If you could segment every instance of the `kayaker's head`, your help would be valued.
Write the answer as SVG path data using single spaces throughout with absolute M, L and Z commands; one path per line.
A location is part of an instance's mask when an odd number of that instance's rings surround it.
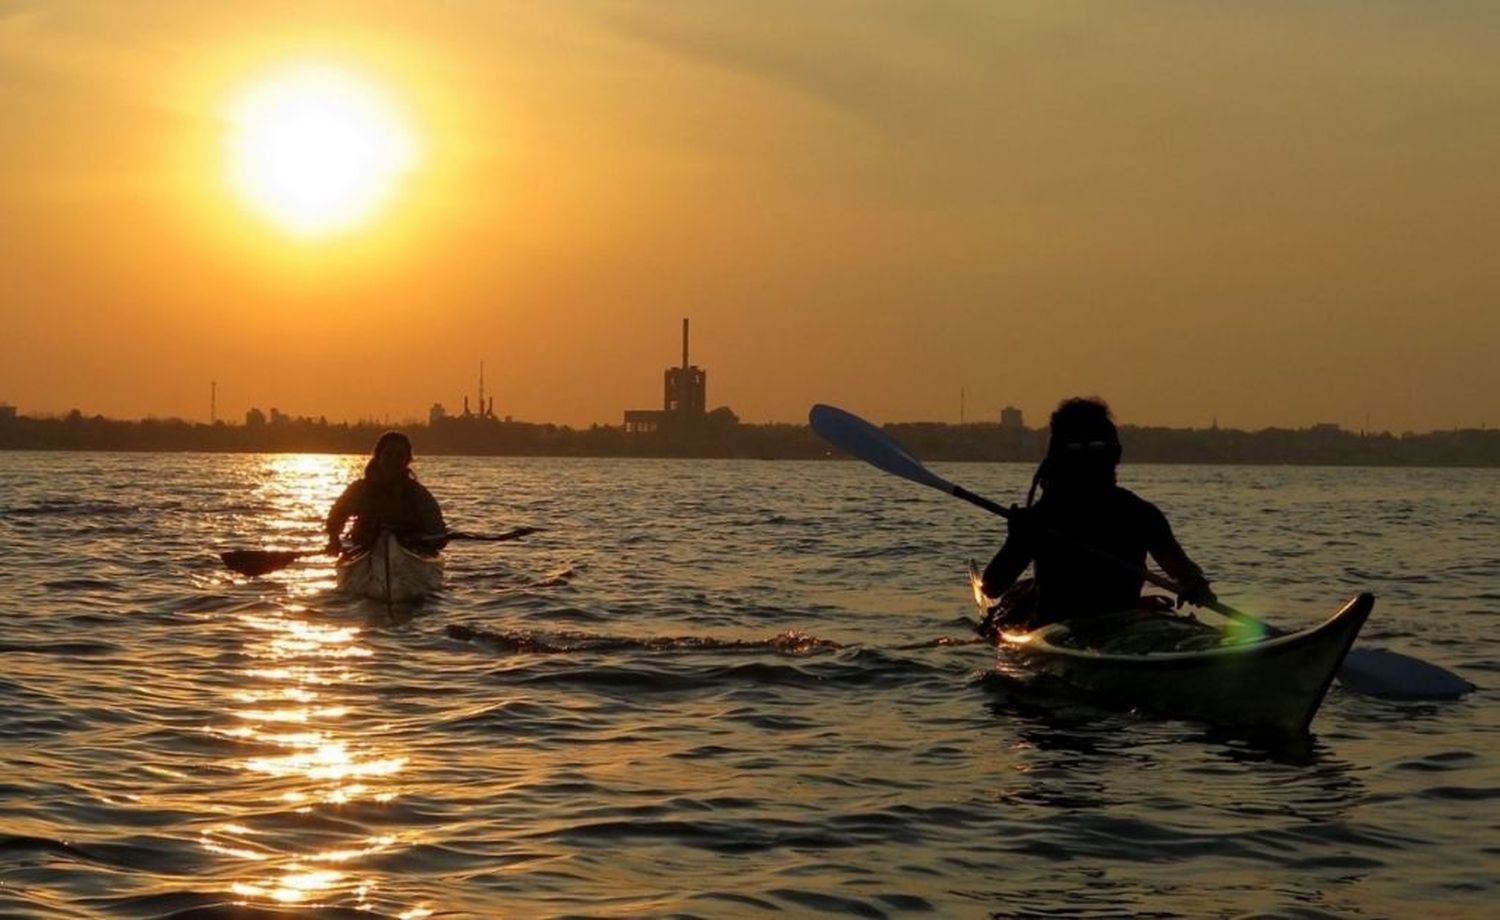
M 365 479 L 387 482 L 396 481 L 411 476 L 409 467 L 413 455 L 411 442 L 405 434 L 398 431 L 388 431 L 379 436 L 365 469 Z
M 1037 486 L 1068 491 L 1087 491 L 1114 486 L 1115 471 L 1121 457 L 1120 441 L 1107 404 L 1100 399 L 1075 397 L 1063 401 L 1051 415 L 1050 435 L 1047 454 L 1035 476 L 1028 505 L 1034 497 Z

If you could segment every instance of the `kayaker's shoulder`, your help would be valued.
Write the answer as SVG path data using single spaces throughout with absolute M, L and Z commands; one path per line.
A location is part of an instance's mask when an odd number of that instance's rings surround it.
M 407 487 L 411 493 L 425 500 L 431 501 L 435 501 L 435 498 L 427 487 L 419 481 L 414 479 L 405 480 Z
M 1158 507 L 1128 489 L 1116 487 L 1115 492 L 1116 507 L 1124 520 L 1133 522 L 1133 526 L 1149 533 L 1159 534 L 1173 527 L 1167 520 L 1167 515 Z
M 1145 509 L 1157 510 L 1153 503 L 1130 490 L 1116 485 L 1114 489 L 1115 499 L 1121 503 L 1135 507 Z

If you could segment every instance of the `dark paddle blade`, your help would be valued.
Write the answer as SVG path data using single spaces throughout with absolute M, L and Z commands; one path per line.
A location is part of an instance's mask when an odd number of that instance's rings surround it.
M 1356 692 L 1385 699 L 1408 700 L 1439 700 L 1456 699 L 1474 689 L 1474 685 L 1444 668 L 1413 657 L 1381 648 L 1353 648 L 1348 653 L 1338 676 L 1341 685 Z
M 234 550 L 220 553 L 220 557 L 226 566 L 237 573 L 249 576 L 258 576 L 283 569 L 298 559 L 311 554 L 307 552 L 248 550 Z

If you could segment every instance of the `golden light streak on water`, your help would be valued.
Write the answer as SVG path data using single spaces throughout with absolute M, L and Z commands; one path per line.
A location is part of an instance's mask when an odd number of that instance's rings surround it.
M 326 736 L 323 732 L 305 732 L 301 733 L 261 733 L 257 736 L 262 740 L 287 746 L 308 747 L 314 747 L 322 744 Z
M 258 668 L 245 671 L 248 676 L 275 681 L 296 681 L 302 683 L 330 683 L 328 679 L 317 673 L 308 669 L 282 668 Z
M 288 867 L 275 883 L 261 884 L 237 882 L 231 885 L 232 892 L 243 897 L 269 899 L 284 904 L 300 904 L 315 894 L 332 891 L 340 886 L 347 874 L 333 870 L 322 870 L 306 871 L 295 864 Z
M 244 710 L 236 714 L 241 718 L 259 722 L 284 722 L 305 723 L 315 718 L 336 719 L 346 714 L 346 710 L 339 707 L 331 707 L 317 708 L 304 707 L 277 710 L 273 709 Z M 264 737 L 256 733 L 255 737 L 260 738 Z
M 241 672 L 247 684 L 228 693 L 229 711 L 241 723 L 218 733 L 281 748 L 284 753 L 249 756 L 240 761 L 241 770 L 297 784 L 277 791 L 277 800 L 307 813 L 320 804 L 341 805 L 364 798 L 390 802 L 396 792 L 381 786 L 402 771 L 408 760 L 396 752 L 373 751 L 345 726 L 352 708 L 339 702 L 340 693 L 365 681 L 367 673 L 349 665 L 369 659 L 371 651 L 362 645 L 360 628 L 306 619 L 317 614 L 288 607 L 283 615 L 246 614 L 243 618 L 261 638 L 247 644 L 247 652 L 261 660 Z M 394 836 L 371 837 L 358 847 L 345 845 L 274 855 L 242 845 L 226 830 L 221 840 L 205 836 L 202 846 L 215 853 L 242 859 L 253 874 L 230 884 L 233 894 L 253 901 L 306 905 L 336 893 L 354 893 L 362 900 L 372 885 L 350 865 L 396 844 Z M 309 866 L 339 864 L 338 870 Z M 301 730 L 286 731 L 288 725 L 302 726 Z
M 366 847 L 327 851 L 309 857 L 310 861 L 321 862 L 343 862 L 360 857 L 376 854 L 387 850 L 397 841 L 397 837 L 393 835 L 384 835 L 369 838 L 369 843 Z
M 317 694 L 311 691 L 296 687 L 289 687 L 266 691 L 243 691 L 235 695 L 236 700 L 243 703 L 258 703 L 268 701 L 285 701 L 303 703 L 308 703 L 315 699 Z
M 331 586 L 331 566 L 296 565 L 273 576 L 293 599 L 274 612 L 246 612 L 239 615 L 252 636 L 243 649 L 252 660 L 238 675 L 237 686 L 225 692 L 225 710 L 234 724 L 207 728 L 211 733 L 257 746 L 237 761 L 241 771 L 273 781 L 260 801 L 235 802 L 249 816 L 290 807 L 301 813 L 358 801 L 391 802 L 399 793 L 391 785 L 408 765 L 402 751 L 373 749 L 368 735 L 349 723 L 363 710 L 349 702 L 373 676 L 368 664 L 374 653 L 363 643 L 361 627 L 324 619 L 316 604 L 299 600 Z M 329 841 L 325 830 L 299 847 L 296 832 L 282 826 L 262 831 L 232 821 L 202 835 L 202 847 L 216 854 L 244 861 L 245 873 L 228 885 L 235 897 L 263 904 L 311 906 L 337 897 L 364 900 L 375 884 L 359 870 L 361 861 L 406 842 L 388 834 L 359 840 Z M 260 498 L 274 506 L 282 546 L 293 549 L 318 538 L 323 513 L 356 471 L 350 459 L 298 454 L 265 460 Z M 400 916 L 419 918 L 432 912 L 418 905 Z
M 302 775 L 315 780 L 335 780 L 394 775 L 406 764 L 406 757 L 395 757 L 360 761 L 342 742 L 321 744 L 314 749 L 276 757 L 251 758 L 245 762 L 245 767 L 253 771 L 276 776 Z
M 256 527 L 261 536 L 256 542 L 266 549 L 308 552 L 314 554 L 268 577 L 293 598 L 306 598 L 333 586 L 332 558 L 318 554 L 326 542 L 322 524 L 329 508 L 348 483 L 359 477 L 363 461 L 360 457 L 311 454 L 287 454 L 261 458 L 247 474 L 254 482 L 255 501 L 270 509 L 257 518 Z M 289 613 L 301 613 L 300 605 L 293 604 L 284 609 Z
M 304 900 L 311 894 L 333 888 L 336 884 L 344 879 L 346 873 L 324 869 L 299 872 L 290 872 L 282 877 L 280 886 L 272 895 L 279 901 L 298 902 Z
M 201 839 L 201 845 L 210 852 L 233 857 L 250 861 L 263 861 L 268 859 L 269 855 L 245 848 L 227 846 L 215 842 L 205 834 Z
M 361 871 L 361 863 L 375 854 L 411 843 L 390 835 L 330 841 L 327 828 L 310 825 L 305 838 L 295 825 L 261 824 L 263 814 L 314 814 L 319 808 L 363 801 L 388 804 L 400 796 L 394 783 L 408 764 L 402 751 L 373 749 L 367 732 L 350 723 L 365 710 L 350 702 L 373 676 L 367 663 L 374 653 L 362 640 L 362 627 L 327 619 L 327 605 L 311 598 L 333 586 L 333 570 L 327 559 L 314 555 L 266 578 L 283 600 L 273 612 L 262 608 L 238 615 L 250 637 L 242 649 L 251 660 L 222 697 L 230 724 L 204 726 L 207 734 L 255 746 L 235 763 L 249 777 L 262 777 L 273 785 L 250 784 L 263 792 L 214 805 L 215 816 L 233 808 L 248 818 L 216 825 L 199 836 L 203 850 L 244 865 L 224 884 L 243 903 L 308 907 L 340 900 L 366 906 L 377 875 Z M 321 547 L 323 514 L 345 485 L 358 475 L 359 459 L 306 455 L 268 457 L 256 465 L 257 499 L 274 510 L 256 522 L 266 548 L 316 551 Z M 411 905 L 401 916 L 417 918 L 431 915 L 429 908 Z

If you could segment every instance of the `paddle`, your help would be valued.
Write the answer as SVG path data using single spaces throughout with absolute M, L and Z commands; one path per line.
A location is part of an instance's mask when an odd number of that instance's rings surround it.
M 220 553 L 220 558 L 230 570 L 249 576 L 259 576 L 283 569 L 295 561 L 304 557 L 326 555 L 325 550 L 291 551 L 269 550 L 233 550 Z M 514 540 L 542 530 L 540 527 L 523 526 L 498 534 L 477 534 L 458 531 L 412 537 L 417 542 L 436 544 L 447 541 L 500 542 Z
M 452 531 L 432 537 L 424 537 L 420 539 L 435 541 L 445 540 L 452 541 L 491 542 L 501 542 L 513 540 L 541 531 L 545 528 L 532 526 L 523 526 L 498 534 L 477 534 L 459 531 Z
M 242 550 L 232 550 L 219 553 L 222 561 L 229 569 L 240 574 L 254 577 L 283 569 L 298 559 L 305 557 L 324 554 L 324 550 L 301 551 Z
M 1011 510 L 940 477 L 928 469 L 885 432 L 857 416 L 835 407 L 819 404 L 812 407 L 808 421 L 815 432 L 837 448 L 884 471 L 957 497 L 1009 520 L 1014 514 Z M 1472 685 L 1452 672 L 1422 660 L 1387 650 L 1350 649 L 1340 674 L 1341 681 L 1351 689 L 1374 696 L 1395 699 L 1452 699 L 1472 689 Z M 1125 569 L 1166 590 L 1179 594 L 1181 589 L 1172 580 L 1050 528 L 1045 531 L 1106 562 Z M 1207 606 L 1223 615 L 1270 630 L 1261 621 L 1217 601 Z

